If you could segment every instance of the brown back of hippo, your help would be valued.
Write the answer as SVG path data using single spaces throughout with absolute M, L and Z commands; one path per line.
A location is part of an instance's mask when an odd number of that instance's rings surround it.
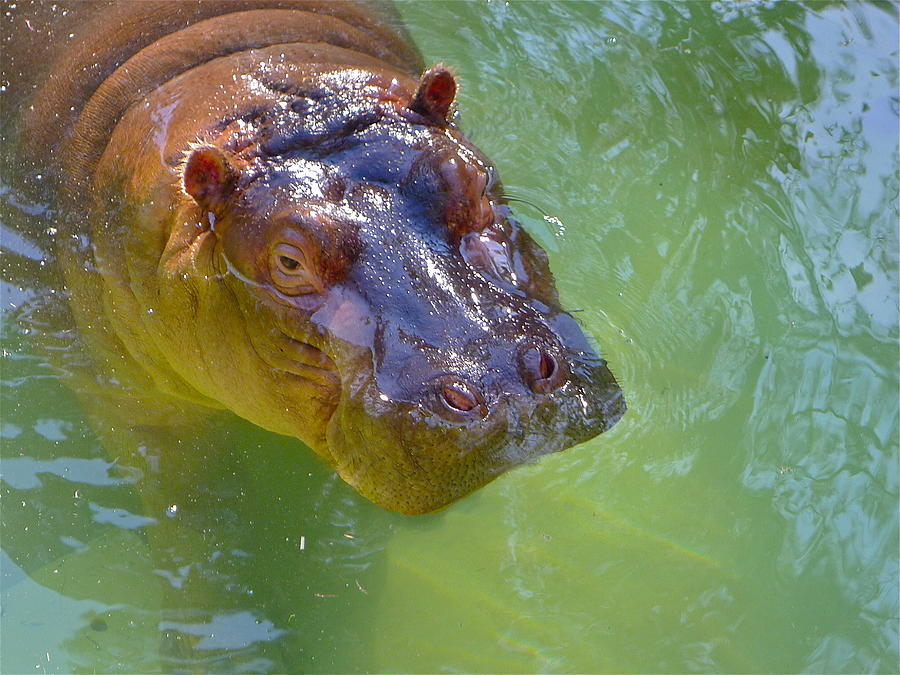
M 4 153 L 6 160 L 19 163 L 14 172 L 33 189 L 47 196 L 45 177 L 53 177 L 50 185 L 59 189 L 64 167 L 78 169 L 85 156 L 98 151 L 125 109 L 159 84 L 199 64 L 236 51 L 292 42 L 325 42 L 375 57 L 415 78 L 423 71 L 424 63 L 391 3 L 368 0 L 334 2 L 330 0 L 72 0 L 68 1 L 23 3 L 3 15 L 2 80 L 6 85 L 2 126 L 4 139 L 11 140 Z M 79 130 L 73 128 L 97 89 L 128 59 L 147 48 L 144 59 L 110 86 L 101 100 L 95 100 Z M 203 28 L 190 35 L 175 35 L 200 22 Z

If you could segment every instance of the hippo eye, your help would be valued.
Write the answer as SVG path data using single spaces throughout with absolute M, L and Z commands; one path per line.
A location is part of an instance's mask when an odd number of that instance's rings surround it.
M 486 180 L 482 189 L 481 196 L 483 197 L 493 190 L 494 186 L 496 182 L 496 171 L 493 166 L 488 165 L 486 168 Z
M 270 262 L 272 279 L 280 291 L 288 295 L 296 295 L 319 292 L 323 289 L 321 281 L 310 264 L 305 252 L 300 248 L 291 244 L 279 243 L 272 249 Z
M 282 255 L 278 257 L 278 262 L 280 267 L 283 272 L 287 273 L 291 273 L 296 270 L 300 268 L 301 263 L 298 261 L 288 256 Z

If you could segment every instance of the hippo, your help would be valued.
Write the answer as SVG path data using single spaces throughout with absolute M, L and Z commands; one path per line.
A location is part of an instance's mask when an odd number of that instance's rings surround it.
M 364 497 L 390 510 L 413 515 L 439 510 L 517 465 L 586 441 L 611 428 L 627 409 L 620 387 L 575 320 L 562 309 L 546 254 L 513 217 L 494 166 L 460 131 L 456 107 L 457 75 L 443 64 L 426 67 L 392 7 L 370 2 L 279 0 L 83 1 L 22 5 L 11 12 L 17 28 L 5 30 L 6 132 L 14 141 L 5 168 L 21 191 L 53 210 L 53 263 L 59 270 L 82 361 L 71 377 L 100 433 L 178 426 L 194 410 L 227 410 L 271 432 L 301 439 Z M 179 440 L 177 453 L 190 453 L 190 444 Z

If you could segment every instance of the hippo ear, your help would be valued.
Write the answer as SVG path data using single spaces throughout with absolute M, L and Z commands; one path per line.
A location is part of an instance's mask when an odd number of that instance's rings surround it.
M 224 203 L 233 189 L 237 174 L 228 156 L 215 146 L 204 145 L 194 148 L 189 155 L 184 167 L 183 178 L 183 188 L 203 209 L 214 211 Z
M 446 124 L 456 95 L 457 87 L 456 79 L 452 72 L 441 63 L 424 72 L 413 100 L 409 105 L 409 109 L 423 116 L 434 124 L 441 126 Z

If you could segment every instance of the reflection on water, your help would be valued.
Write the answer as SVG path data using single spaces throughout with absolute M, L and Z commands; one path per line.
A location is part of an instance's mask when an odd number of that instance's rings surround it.
M 164 514 L 146 515 L 137 478 L 111 462 L 93 438 L 73 398 L 26 340 L 43 325 L 26 303 L 40 293 L 16 280 L 42 274 L 42 252 L 13 232 L 17 212 L 43 213 L 3 188 L 4 307 L 3 412 L 3 615 L 3 672 L 174 669 L 272 671 L 898 671 L 898 140 L 897 11 L 893 6 L 746 2 L 666 3 L 403 3 L 401 7 L 428 59 L 456 64 L 462 77 L 461 104 L 464 126 L 499 167 L 509 193 L 533 203 L 552 217 L 519 203 L 519 213 L 549 252 L 565 301 L 603 345 L 632 406 L 615 430 L 582 447 L 512 473 L 442 514 L 415 519 L 388 514 L 364 502 L 298 445 L 228 419 L 194 448 L 208 476 L 188 499 Z

